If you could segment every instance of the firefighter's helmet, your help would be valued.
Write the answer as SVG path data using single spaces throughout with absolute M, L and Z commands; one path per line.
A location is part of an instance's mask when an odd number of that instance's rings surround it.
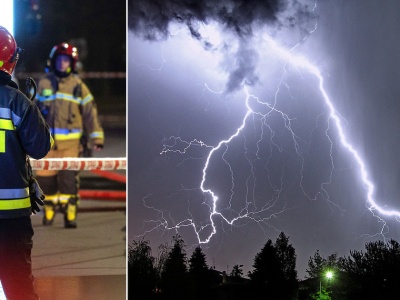
M 12 75 L 17 62 L 19 58 L 19 55 L 22 51 L 22 49 L 18 47 L 14 38 L 5 27 L 0 26 L 0 71 L 4 71 L 10 75 Z
M 70 57 L 71 63 L 71 72 L 76 73 L 76 65 L 78 61 L 78 51 L 76 47 L 68 43 L 64 42 L 53 47 L 50 53 L 49 57 L 49 61 L 48 63 L 52 70 L 56 71 L 55 62 L 56 64 L 56 59 L 58 55 L 66 55 Z

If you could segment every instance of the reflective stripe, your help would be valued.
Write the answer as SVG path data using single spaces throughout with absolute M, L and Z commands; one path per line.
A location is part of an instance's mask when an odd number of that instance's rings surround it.
M 90 135 L 91 138 L 104 138 L 104 133 L 102 132 L 92 132 Z
M 61 204 L 65 204 L 68 203 L 70 198 L 76 197 L 76 194 L 60 194 L 59 196 L 59 200 Z
M 22 199 L 8 200 L 0 200 L 0 210 L 9 210 L 18 209 L 27 208 L 31 206 L 30 199 L 30 197 L 27 197 Z
M 42 102 L 47 101 L 53 101 L 57 99 L 62 100 L 74 102 L 78 104 L 78 105 L 81 104 L 82 100 L 81 97 L 74 97 L 73 95 L 64 93 L 57 92 L 56 94 L 50 96 L 46 96 L 38 95 L 36 99 Z M 86 96 L 85 100 L 87 98 Z
M 51 131 L 52 134 L 56 140 L 65 140 L 80 139 L 80 138 L 82 135 L 82 133 L 80 129 L 75 129 L 69 130 L 71 129 L 57 128 L 52 128 Z
M 51 130 L 53 134 L 64 134 L 64 135 L 72 133 L 79 133 L 82 131 L 79 129 L 73 129 L 57 128 L 52 128 Z
M 11 120 L 7 119 L 8 120 L 4 119 L 0 119 L 0 129 L 9 130 L 13 130 L 15 129 L 13 124 Z
M 6 151 L 6 134 L 5 130 L 15 130 L 15 128 L 14 124 L 18 124 L 20 120 L 20 118 L 16 115 L 8 108 L 0 108 L 0 118 L 4 118 L 0 120 L 0 153 L 5 153 Z M 10 117 L 11 115 L 13 119 L 13 121 L 9 119 Z
M 53 148 L 55 142 L 54 141 L 53 137 L 50 135 L 50 148 Z
M 0 153 L 5 153 L 5 142 L 6 144 L 5 137 L 5 131 L 1 130 L 0 131 Z
M 14 112 L 12 112 L 12 120 L 14 125 L 17 126 L 19 123 L 21 119 L 18 115 L 14 114 Z
M 13 124 L 18 125 L 20 121 L 21 118 L 13 112 L 8 108 L 0 108 L 0 118 L 1 118 L 5 119 L 10 120 L 10 116 L 11 116 Z
M 68 94 L 57 92 L 55 95 L 57 99 L 59 99 L 69 101 L 76 102 L 74 103 L 80 104 L 81 102 L 81 98 L 79 97 L 74 97 L 73 95 L 69 94 Z
M 94 99 L 93 95 L 92 94 L 88 94 L 83 100 L 81 97 L 74 97 L 73 95 L 64 93 L 56 92 L 58 93 L 49 96 L 45 96 L 39 95 L 36 97 L 37 100 L 42 102 L 47 101 L 53 101 L 57 99 L 75 102 L 75 103 L 84 105 L 88 103 Z
M 86 96 L 82 101 L 82 105 L 84 105 L 88 103 L 94 99 L 92 95 L 93 94 L 90 94 Z
M 65 140 L 80 139 L 81 135 L 80 131 L 79 133 L 60 134 L 55 134 L 54 136 L 56 140 Z
M 10 109 L 8 108 L 0 108 L 0 118 L 2 118 L 9 119 L 10 115 Z
M 0 197 L 0 201 L 2 201 L 1 199 L 14 199 L 23 198 L 29 196 L 29 187 L 25 187 L 27 188 L 13 189 L 0 189 Z
M 9 210 L 27 208 L 31 206 L 29 194 L 29 187 L 25 188 L 19 189 L 0 189 L 0 210 Z M 9 199 L 14 199 L 12 200 Z
M 37 95 L 36 98 L 36 100 L 41 101 L 39 102 L 50 101 L 55 100 L 55 95 L 47 96 Z
M 45 197 L 44 202 L 48 204 L 51 202 L 55 205 L 59 204 L 58 203 L 58 194 L 47 195 L 46 193 Z

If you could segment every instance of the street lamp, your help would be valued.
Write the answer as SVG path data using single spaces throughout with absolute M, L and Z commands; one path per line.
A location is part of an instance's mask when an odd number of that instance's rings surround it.
M 333 278 L 333 272 L 329 270 L 329 272 L 328 270 L 325 274 L 325 278 L 326 277 L 328 281 Z M 320 295 L 322 291 L 321 284 L 321 279 L 320 281 Z
M 333 272 L 332 271 L 328 271 L 326 274 L 326 277 L 329 281 L 333 276 Z

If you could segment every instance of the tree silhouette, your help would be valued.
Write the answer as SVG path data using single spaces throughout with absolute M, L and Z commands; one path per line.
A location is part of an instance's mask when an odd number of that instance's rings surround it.
M 345 299 L 346 290 L 347 274 L 343 270 L 341 263 L 343 259 L 337 256 L 337 253 L 333 253 L 326 258 L 320 255 L 319 250 L 316 250 L 314 257 L 310 257 L 308 263 L 308 268 L 305 272 L 309 274 L 306 277 L 314 280 L 309 280 L 307 288 L 309 294 L 317 292 L 317 295 L 321 288 L 326 289 L 327 293 L 332 296 L 333 299 Z M 333 273 L 334 279 L 327 279 L 325 274 L 329 271 Z M 320 295 L 318 297 L 324 297 L 326 296 Z
M 161 273 L 160 287 L 164 298 L 167 299 L 187 299 L 188 288 L 187 285 L 187 261 L 186 252 L 184 248 L 184 241 L 179 235 L 175 235 L 173 239 L 174 244 L 171 250 L 169 251 L 168 256 L 165 261 Z
M 189 260 L 189 279 L 190 285 L 191 295 L 190 299 L 204 299 L 205 297 L 210 298 L 210 291 L 211 287 L 217 283 L 215 279 L 214 273 L 208 266 L 206 261 L 206 257 L 199 245 L 194 250 Z
M 154 267 L 154 259 L 151 255 L 151 248 L 148 241 L 140 240 L 142 241 L 133 241 L 133 245 L 129 245 L 128 254 L 128 293 L 129 299 L 151 299 L 154 295 L 156 287 L 157 277 L 156 271 Z
M 321 275 L 326 264 L 325 263 L 325 259 L 320 255 L 319 250 L 316 250 L 313 257 L 310 257 L 308 263 L 308 269 L 306 269 L 306 273 L 308 274 L 307 278 L 319 278 Z
M 159 280 L 161 279 L 161 274 L 164 268 L 165 263 L 168 257 L 170 249 L 170 247 L 167 242 L 166 244 L 163 244 L 159 245 L 158 250 L 158 255 L 155 259 L 155 264 L 154 262 L 156 272 Z
M 349 298 L 354 297 L 365 299 L 394 299 L 398 298 L 398 285 L 400 281 L 400 244 L 392 239 L 385 243 L 381 241 L 371 242 L 366 244 L 366 252 L 358 251 L 350 251 L 350 257 L 345 257 L 342 261 L 342 266 L 344 270 L 348 275 L 349 289 Z
M 261 291 L 267 291 L 270 299 L 282 299 L 287 300 L 296 298 L 297 290 L 297 271 L 295 270 L 296 264 L 296 257 L 295 250 L 291 244 L 289 244 L 289 238 L 282 232 L 281 232 L 274 245 L 270 239 L 268 240 L 260 252 L 255 257 L 253 266 L 254 268 L 253 272 L 249 272 L 249 277 L 255 286 L 255 289 Z
M 134 241 L 128 248 L 128 299 L 205 299 L 209 300 L 218 299 L 257 299 L 261 293 L 265 298 L 284 300 L 296 299 L 297 285 L 296 257 L 295 250 L 289 243 L 289 239 L 282 231 L 274 244 L 269 238 L 259 253 L 254 258 L 253 271 L 248 273 L 250 280 L 243 277 L 242 265 L 235 265 L 229 275 L 222 281 L 221 272 L 208 267 L 205 255 L 199 245 L 195 248 L 189 260 L 187 260 L 184 242 L 179 235 L 173 237 L 173 247 L 166 244 L 159 246 L 157 258 L 152 257 L 149 242 L 144 240 Z M 367 299 L 382 300 L 398 298 L 398 284 L 400 280 L 400 244 L 393 239 L 386 242 L 379 241 L 367 243 L 364 251 L 350 251 L 350 257 L 338 257 L 336 253 L 330 255 L 326 258 L 320 255 L 318 249 L 309 260 L 307 272 L 308 278 L 301 282 L 301 290 L 298 294 L 298 299 Z M 328 269 L 334 272 L 334 277 L 329 280 L 325 278 L 325 274 Z
M 282 231 L 276 241 L 275 245 L 277 256 L 279 263 L 279 267 L 282 278 L 277 287 L 277 291 L 280 295 L 279 299 L 295 299 L 297 295 L 297 290 L 298 286 L 296 266 L 296 256 L 294 247 L 289 243 L 289 238 Z
M 281 267 L 281 271 L 283 272 L 284 279 L 288 281 L 293 279 L 297 280 L 296 261 L 296 256 L 294 247 L 289 243 L 289 237 L 286 237 L 282 231 L 276 241 L 275 246 L 277 253 L 278 258 L 280 262 Z
M 234 266 L 230 274 L 231 278 L 235 279 L 239 279 L 242 278 L 243 274 L 243 268 L 242 270 L 243 265 L 234 265 Z
M 206 257 L 202 250 L 200 246 L 197 246 L 192 254 L 191 258 L 189 260 L 189 273 L 194 276 L 198 277 L 204 275 L 208 270 L 209 269 L 206 261 Z
M 274 273 L 276 274 L 279 270 L 278 261 L 276 256 L 276 252 L 271 239 L 268 239 L 266 243 L 259 253 L 257 253 L 255 257 L 253 266 L 254 270 L 248 274 L 250 279 L 257 285 L 268 285 L 274 281 Z

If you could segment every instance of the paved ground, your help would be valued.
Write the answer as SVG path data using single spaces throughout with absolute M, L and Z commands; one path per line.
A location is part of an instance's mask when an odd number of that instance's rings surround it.
M 126 225 L 125 211 L 118 210 L 99 211 L 78 212 L 78 228 L 74 229 L 64 229 L 62 214 L 57 214 L 53 226 L 42 226 L 42 215 L 36 215 L 32 217 L 35 235 L 34 236 L 34 246 L 32 254 L 33 266 L 33 270 L 36 277 L 57 276 L 118 275 L 125 274 L 125 254 L 126 246 L 124 226 Z M 80 208 L 89 207 L 94 205 L 91 200 L 81 200 L 81 204 Z M 107 207 L 108 203 L 98 203 L 97 208 L 103 209 Z
M 36 284 L 41 300 L 100 300 L 105 299 L 122 300 L 126 299 L 126 212 L 126 199 L 113 200 L 109 199 L 102 200 L 98 199 L 81 199 L 78 214 L 78 229 L 63 229 L 63 218 L 62 214 L 57 214 L 53 226 L 45 227 L 41 225 L 42 219 L 41 213 L 32 217 L 35 234 L 32 256 L 33 273 L 36 278 Z M 102 152 L 94 154 L 95 157 L 126 157 L 125 129 L 114 129 L 106 131 L 106 146 Z M 81 172 L 82 188 L 105 189 L 116 189 L 121 190 L 121 183 L 114 184 L 88 171 Z M 125 170 L 119 170 L 115 173 L 126 174 Z
M 124 203 L 119 204 L 108 201 L 81 200 L 81 209 L 87 208 L 90 210 L 78 212 L 78 229 L 64 229 L 62 215 L 56 215 L 55 223 L 50 227 L 41 226 L 42 214 L 31 217 L 35 232 L 34 239 L 34 246 L 32 254 L 33 273 L 36 278 L 36 285 L 42 300 L 85 299 L 112 299 L 119 300 L 126 299 L 126 243 L 124 230 L 126 223 Z M 97 208 L 103 211 L 96 212 Z M 108 206 L 111 210 L 107 211 Z

